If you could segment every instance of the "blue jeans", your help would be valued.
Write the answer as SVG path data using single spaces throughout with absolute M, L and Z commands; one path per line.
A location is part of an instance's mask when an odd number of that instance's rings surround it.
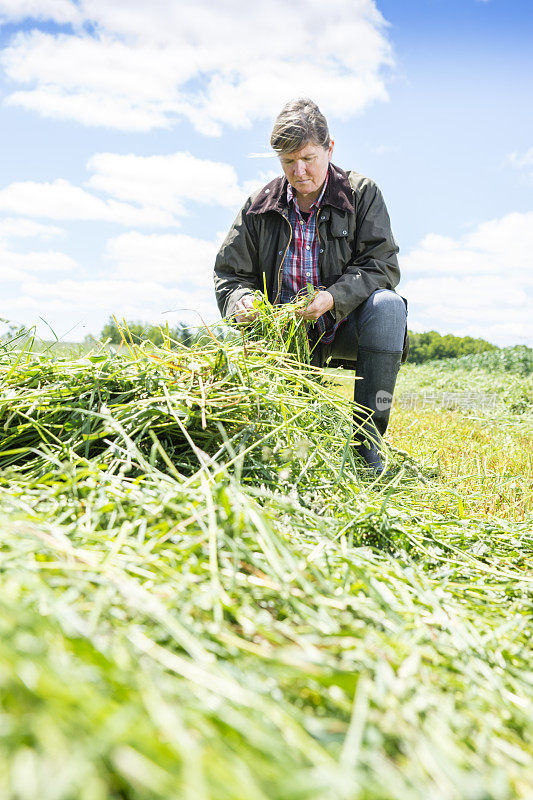
M 393 291 L 385 289 L 375 291 L 369 298 L 350 314 L 338 329 L 334 340 L 331 344 L 323 345 L 322 361 L 330 357 L 336 360 L 356 361 L 359 347 L 371 351 L 389 352 L 399 353 L 403 351 L 407 322 L 407 312 L 405 300 Z

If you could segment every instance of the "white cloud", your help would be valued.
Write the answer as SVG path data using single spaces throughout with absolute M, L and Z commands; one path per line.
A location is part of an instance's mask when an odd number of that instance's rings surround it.
M 112 200 L 103 200 L 63 179 L 58 179 L 49 183 L 39 183 L 30 181 L 13 183 L 0 191 L 0 210 L 33 217 L 60 220 L 91 220 L 113 222 L 124 225 L 145 227 L 173 225 L 175 221 L 171 214 L 163 210 L 150 207 L 139 208 Z
M 417 330 L 437 329 L 441 331 L 481 337 L 503 344 L 533 341 L 532 301 L 533 277 L 533 212 L 509 214 L 501 218 L 482 223 L 460 239 L 431 234 L 401 260 L 403 276 L 400 292 L 406 296 L 410 304 L 410 321 Z
M 17 238 L 38 237 L 44 239 L 48 239 L 64 235 L 65 231 L 57 226 L 47 225 L 23 218 L 6 217 L 0 220 L 0 240 L 8 238 Z
M 132 154 L 124 155 L 109 153 L 100 153 L 93 156 L 87 166 L 96 173 L 87 181 L 90 187 L 107 193 L 120 200 L 143 204 L 163 209 L 173 214 L 184 214 L 184 201 L 192 201 L 209 205 L 235 206 L 241 203 L 245 197 L 243 189 L 239 187 L 236 171 L 230 164 L 197 158 L 186 152 L 179 152 L 168 155 L 138 156 Z
M 281 174 L 281 168 L 277 171 L 273 170 L 263 171 L 255 178 L 247 181 L 243 184 L 243 195 L 245 198 L 252 194 Z
M 40 316 L 56 330 L 67 330 L 74 327 L 79 337 L 89 330 L 97 334 L 106 319 L 113 314 L 120 319 L 139 319 L 164 325 L 167 321 L 173 326 L 179 319 L 194 325 L 200 325 L 204 322 L 211 323 L 219 318 L 213 291 L 212 268 L 220 240 L 210 242 L 183 235 L 146 235 L 134 230 L 109 240 L 105 255 L 109 265 L 101 275 L 90 279 L 79 279 L 76 274 L 66 279 L 38 279 L 30 274 L 30 266 L 34 271 L 38 267 L 54 269 L 53 255 L 57 257 L 55 268 L 73 268 L 75 263 L 60 254 L 31 254 L 12 259 L 0 276 L 19 283 L 16 295 L 3 301 L 3 314 L 29 325 L 37 324 Z
M 521 154 L 516 152 L 511 153 L 507 157 L 507 161 L 515 167 L 523 170 L 527 173 L 529 177 L 533 179 L 533 147 Z
M 168 121 L 164 113 L 154 108 L 140 107 L 123 98 L 110 96 L 101 93 L 85 91 L 70 94 L 57 87 L 46 87 L 28 91 L 14 92 L 6 98 L 5 102 L 55 119 L 74 120 L 88 126 L 98 126 L 126 131 L 146 131 L 160 127 L 168 127 Z
M 514 274 L 517 285 L 533 287 L 533 211 L 524 213 L 510 213 L 501 218 L 482 223 L 470 234 L 466 238 L 467 246 L 492 256 L 498 264 L 502 274 L 510 275 L 511 281 Z
M 153 281 L 159 281 L 173 286 L 187 284 L 210 290 L 209 294 L 213 294 L 213 267 L 219 244 L 198 239 L 185 235 L 146 235 L 135 232 L 130 232 L 110 240 L 107 247 L 107 255 L 114 265 L 113 275 L 124 279 L 144 281 L 149 277 Z
M 164 306 L 168 305 L 168 288 L 151 280 L 136 281 L 100 279 L 98 280 L 61 280 L 54 283 L 31 281 L 24 283 L 22 287 L 23 291 L 34 298 L 51 299 L 57 303 L 70 305 L 74 303 L 82 310 L 88 306 L 113 310 L 114 305 L 119 309 L 133 302 L 137 305 L 158 303 Z
M 428 234 L 415 249 L 402 258 L 404 274 L 442 273 L 447 274 L 462 271 L 466 274 L 484 274 L 497 271 L 497 265 L 492 262 L 492 256 L 480 251 L 469 249 L 464 242 L 459 242 L 449 237 L 433 234 Z
M 196 325 L 201 325 L 203 320 L 209 323 L 218 319 L 219 315 L 211 293 L 200 293 L 177 287 L 169 287 L 150 279 L 138 280 L 127 280 L 102 278 L 95 280 L 61 280 L 54 283 L 34 281 L 23 282 L 18 297 L 4 304 L 4 314 L 17 313 L 19 317 L 25 312 L 26 316 L 22 318 L 29 324 L 34 324 L 33 314 L 38 314 L 59 329 L 89 323 L 90 330 L 97 333 L 106 319 L 113 314 L 119 319 L 139 320 L 173 325 L 179 320 L 185 320 Z
M 28 279 L 33 272 L 65 272 L 74 270 L 77 265 L 75 260 L 63 253 L 53 251 L 21 253 L 11 251 L 5 248 L 0 243 L 0 280 L 15 282 Z
M 86 184 L 93 192 L 61 179 L 45 183 L 30 181 L 12 183 L 0 191 L 0 211 L 33 217 L 61 220 L 101 221 L 142 228 L 175 226 L 179 224 L 177 215 L 187 215 L 186 204 L 195 203 L 233 207 L 239 206 L 251 192 L 275 176 L 275 172 L 264 172 L 240 187 L 235 169 L 230 164 L 197 158 L 185 151 L 167 155 L 142 156 L 107 153 L 96 154 L 88 161 L 88 169 L 93 172 Z M 60 233 L 61 229 L 22 219 L 7 218 L 0 221 L 0 238 L 8 236 L 38 236 L 49 237 Z M 102 193 L 112 196 L 102 200 L 96 193 Z
M 3 301 L 3 313 L 27 324 L 39 324 L 38 317 L 46 319 L 55 330 L 74 328 L 80 337 L 89 329 L 96 333 L 109 315 L 172 324 L 181 319 L 197 326 L 203 319 L 211 323 L 219 317 L 214 298 L 212 270 L 217 251 L 224 234 L 217 235 L 211 240 L 197 239 L 184 234 L 146 234 L 137 229 L 109 239 L 104 255 L 104 265 L 92 280 L 82 280 L 77 264 L 65 254 L 49 252 L 20 254 L 0 248 L 0 278 L 19 285 Z M 0 191 L 0 209 L 14 213 L 52 219 L 112 222 L 134 226 L 176 223 L 175 214 L 184 214 L 186 205 L 192 203 L 235 205 L 241 203 L 245 195 L 273 176 L 264 173 L 240 187 L 234 168 L 227 164 L 195 158 L 188 153 L 146 157 L 100 153 L 91 159 L 88 166 L 92 173 L 88 183 L 92 192 L 63 180 L 48 183 L 26 182 L 13 183 Z M 5 217 L 0 223 L 0 238 L 31 236 L 49 237 L 63 232 L 60 228 L 20 217 Z M 37 272 L 75 269 L 77 273 L 68 280 L 58 280 L 51 274 L 40 280 L 31 277 Z M 96 193 L 105 193 L 112 196 L 101 200 Z
M 524 166 L 533 167 L 533 148 L 529 148 L 526 152 L 522 154 L 514 153 L 510 154 L 509 159 L 514 163 L 519 166 Z
M 288 5 L 281 0 L 243 5 L 237 0 L 182 0 L 178 3 L 156 0 L 148 4 L 142 0 L 81 0 L 78 6 L 61 0 L 56 15 L 50 0 L 27 0 L 22 5 L 4 1 L 4 13 L 20 19 L 24 10 L 28 17 L 50 17 L 59 22 L 72 21 L 78 24 L 73 34 L 32 31 L 17 34 L 4 51 L 3 62 L 7 77 L 23 86 L 8 97 L 7 101 L 52 117 L 73 119 L 87 125 L 100 125 L 127 130 L 146 130 L 170 125 L 183 116 L 204 133 L 218 135 L 222 126 L 248 127 L 254 119 L 272 117 L 290 96 L 307 95 L 315 97 L 325 112 L 343 118 L 359 112 L 371 102 L 388 98 L 381 70 L 392 63 L 391 47 L 384 33 L 386 24 L 373 0 L 331 0 L 327 4 L 314 0 Z
M 80 21 L 80 11 L 77 5 L 69 0 L 0 0 L 0 20 L 16 21 L 28 18 L 47 20 L 53 20 L 59 23 L 74 23 Z

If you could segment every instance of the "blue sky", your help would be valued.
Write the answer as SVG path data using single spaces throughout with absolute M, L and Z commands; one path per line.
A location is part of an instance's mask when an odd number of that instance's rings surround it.
M 139 0 L 0 0 L 0 124 L 3 158 L 0 167 L 0 272 L 3 282 L 1 318 L 38 327 L 44 336 L 43 318 L 59 336 L 74 339 L 97 333 L 110 314 L 149 321 L 217 319 L 210 274 L 216 249 L 247 194 L 280 171 L 276 158 L 250 158 L 251 153 L 267 153 L 271 123 L 286 99 L 309 93 L 327 114 L 335 144 L 334 162 L 374 178 L 384 193 L 401 253 L 402 280 L 399 289 L 409 299 L 411 328 L 480 336 L 500 344 L 533 343 L 531 292 L 533 281 L 533 101 L 531 88 L 533 3 L 515 0 L 332 0 L 327 4 L 305 0 L 287 6 L 279 0 L 257 6 L 229 0 L 156 0 L 149 5 Z

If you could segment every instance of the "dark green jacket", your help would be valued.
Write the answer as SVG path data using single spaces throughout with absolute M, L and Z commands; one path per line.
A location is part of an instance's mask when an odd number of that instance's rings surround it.
M 332 294 L 335 304 L 333 313 L 337 322 L 342 320 L 378 289 L 393 289 L 398 284 L 400 275 L 396 254 L 399 250 L 391 230 L 389 217 L 381 192 L 373 181 L 353 171 L 346 172 L 330 164 L 328 184 L 318 213 L 319 265 L 322 286 Z M 223 317 L 232 316 L 237 301 L 245 294 L 266 287 L 269 300 L 275 304 L 280 294 L 284 261 L 292 234 L 288 219 L 287 180 L 280 176 L 250 197 L 237 216 L 217 255 L 214 272 L 215 288 L 218 306 Z

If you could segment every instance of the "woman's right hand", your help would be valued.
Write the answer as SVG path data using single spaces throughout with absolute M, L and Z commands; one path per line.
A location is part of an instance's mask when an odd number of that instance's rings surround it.
M 245 294 L 236 302 L 235 307 L 234 318 L 237 323 L 242 324 L 251 322 L 258 316 L 258 311 L 254 307 L 254 294 Z

